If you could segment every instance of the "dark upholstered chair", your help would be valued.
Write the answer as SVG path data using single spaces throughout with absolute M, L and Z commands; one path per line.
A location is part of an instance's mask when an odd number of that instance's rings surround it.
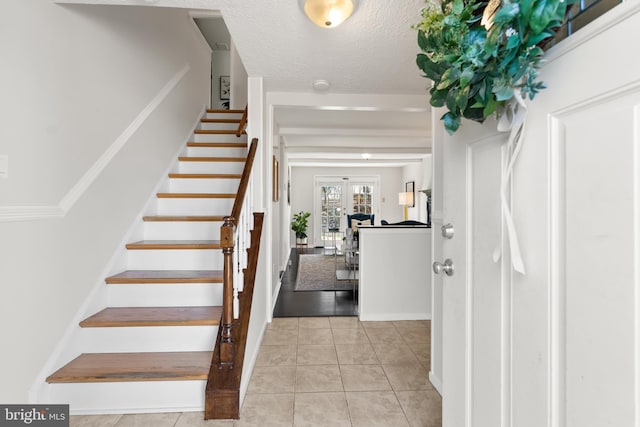
M 347 215 L 347 226 L 348 228 L 352 228 L 352 220 L 356 220 L 361 221 L 369 220 L 371 221 L 371 225 L 374 225 L 374 216 L 376 216 L 372 214 L 368 214 L 356 213 L 351 215 Z
M 385 226 L 386 225 L 410 225 L 414 226 L 421 225 L 426 225 L 428 224 L 424 223 L 418 221 L 412 220 L 408 220 L 395 223 L 390 223 L 385 220 L 381 220 L 381 225 Z

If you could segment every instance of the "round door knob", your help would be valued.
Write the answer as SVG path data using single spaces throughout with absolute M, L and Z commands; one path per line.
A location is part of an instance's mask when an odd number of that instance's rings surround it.
M 452 276 L 454 273 L 454 265 L 451 259 L 447 259 L 442 263 L 438 262 L 434 262 L 433 265 L 433 270 L 435 274 L 439 274 L 443 272 L 448 276 Z

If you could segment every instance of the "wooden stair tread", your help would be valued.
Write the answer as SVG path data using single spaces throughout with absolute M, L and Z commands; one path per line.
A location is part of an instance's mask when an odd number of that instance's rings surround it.
M 128 270 L 123 272 L 109 277 L 105 280 L 107 284 L 136 284 L 159 283 L 222 283 L 224 273 L 220 270 Z
M 107 382 L 162 381 L 197 380 L 206 380 L 212 357 L 212 351 L 199 351 L 197 352 L 165 352 L 143 353 L 94 353 L 82 354 L 47 378 L 47 383 Z
M 224 221 L 225 215 L 211 216 L 159 216 L 144 216 L 142 221 L 149 222 L 220 222 Z
M 207 109 L 206 112 L 209 113 L 215 113 L 234 114 L 243 114 L 245 110 L 237 109 Z
M 127 244 L 126 248 L 130 250 L 159 249 L 221 249 L 220 242 L 219 240 L 145 240 Z
M 185 326 L 208 325 L 219 325 L 222 312 L 222 307 L 218 306 L 190 306 L 186 307 L 108 307 L 80 322 L 80 327 L 122 327 L 145 326 Z
M 193 132 L 196 134 L 204 134 L 211 135 L 209 134 L 220 135 L 236 135 L 237 131 L 237 129 L 231 130 L 214 130 L 198 129 Z M 246 134 L 246 130 L 245 132 L 243 129 L 242 134 Z
M 192 173 L 170 173 L 168 178 L 185 179 L 240 179 L 242 174 L 214 174 Z
M 237 195 L 234 193 L 157 193 L 157 198 L 197 198 L 220 199 L 234 199 Z
M 186 156 L 180 156 L 178 161 L 193 162 L 246 162 L 246 157 L 208 157 L 202 156 L 204 157 Z
M 245 142 L 188 142 L 186 147 L 197 147 L 218 148 L 247 148 L 248 144 Z
M 241 121 L 241 119 L 234 119 L 206 118 L 202 118 L 201 121 L 203 123 L 238 123 L 238 125 Z

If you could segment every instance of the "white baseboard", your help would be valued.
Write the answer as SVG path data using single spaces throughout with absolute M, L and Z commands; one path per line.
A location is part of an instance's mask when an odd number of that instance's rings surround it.
M 248 389 L 250 379 L 252 375 L 262 343 L 264 336 L 268 323 L 266 321 L 262 326 L 260 334 L 258 339 L 256 342 L 256 346 L 250 358 L 246 359 L 246 349 L 245 352 L 245 361 L 242 374 L 240 389 L 240 407 L 243 404 L 246 393 Z
M 434 388 L 438 391 L 438 392 L 442 397 L 442 384 L 441 380 L 434 372 L 430 370 L 429 373 L 429 379 Z
M 373 314 L 373 315 L 360 313 L 359 318 L 360 321 L 391 321 L 414 320 L 431 320 L 431 313 L 393 313 Z

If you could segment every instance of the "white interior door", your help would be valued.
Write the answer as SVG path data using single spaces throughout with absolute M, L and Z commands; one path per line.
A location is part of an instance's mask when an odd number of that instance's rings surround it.
M 613 48 L 640 37 L 640 4 L 623 5 L 550 51 L 542 74 L 548 87 L 530 105 L 522 152 L 517 162 L 510 196 L 527 275 L 514 272 L 510 267 L 498 202 L 505 136 L 494 133 L 495 122 L 481 126 L 466 121 L 454 137 L 443 136 L 443 223 L 453 223 L 453 239 L 445 239 L 434 229 L 434 238 L 442 239 L 442 257 L 453 260 L 455 274 L 443 278 L 442 351 L 443 427 L 559 427 L 640 426 L 640 58 L 621 54 Z M 490 259 L 496 244 L 503 247 L 499 264 Z M 594 57 L 600 66 L 593 67 Z
M 508 308 L 508 284 L 501 263 L 494 263 L 492 256 L 495 246 L 500 244 L 501 228 L 499 190 L 500 190 L 504 135 L 490 130 L 496 127 L 489 124 L 483 127 L 467 122 L 457 137 L 459 141 L 445 136 L 442 146 L 444 163 L 443 172 L 443 222 L 449 229 L 449 238 L 439 229 L 434 229 L 434 238 L 441 240 L 443 259 L 435 261 L 444 263 L 447 258 L 453 263 L 453 275 L 441 271 L 444 307 L 442 315 L 443 335 L 442 379 L 443 397 L 443 419 L 446 426 L 502 426 L 502 404 L 504 371 L 508 362 L 502 350 L 507 340 L 501 327 Z

